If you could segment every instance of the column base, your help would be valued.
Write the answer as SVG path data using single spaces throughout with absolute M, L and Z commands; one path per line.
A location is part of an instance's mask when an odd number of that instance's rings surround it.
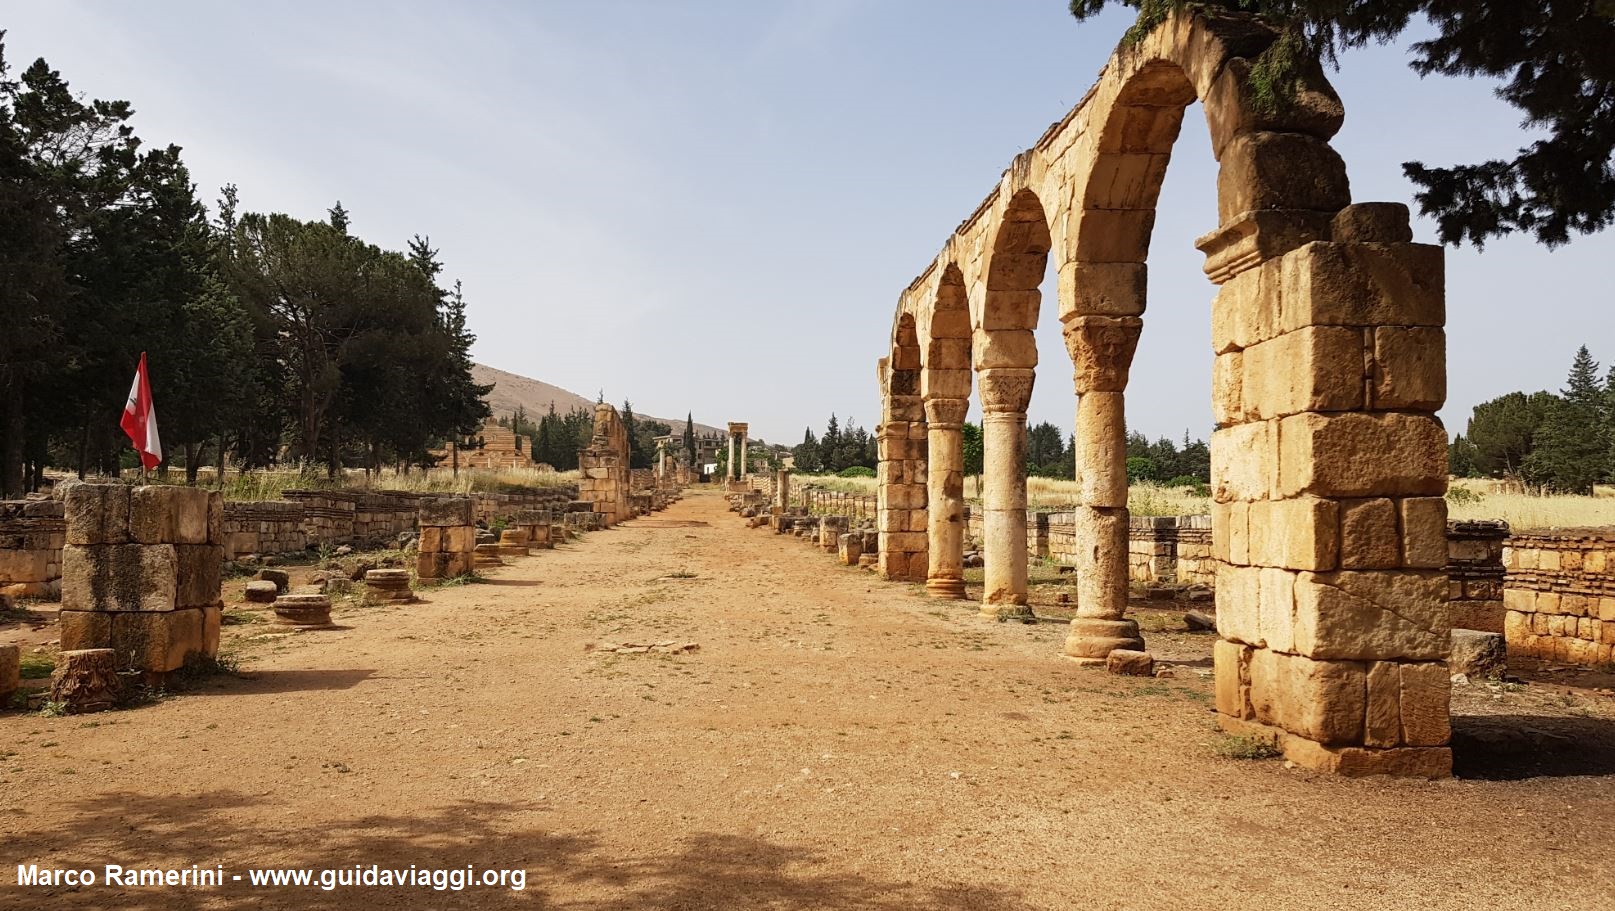
M 984 603 L 978 612 L 981 616 L 1003 622 L 1021 622 L 1031 624 L 1037 622 L 1037 618 L 1030 607 L 1026 604 L 1008 603 L 990 604 Z
M 1135 621 L 1079 617 L 1071 621 L 1071 628 L 1063 648 L 1063 655 L 1076 659 L 1090 659 L 1103 662 L 1114 649 L 1145 650 L 1145 645 Z
M 962 579 L 954 578 L 936 578 L 927 580 L 926 589 L 928 596 L 938 599 L 961 600 L 966 600 L 967 596 L 965 583 Z
M 1450 747 L 1404 747 L 1378 748 L 1350 745 L 1326 745 L 1258 721 L 1241 719 L 1218 713 L 1219 728 L 1230 734 L 1268 739 L 1281 750 L 1285 759 L 1303 768 L 1350 777 L 1363 777 L 1377 775 L 1433 779 L 1446 778 L 1452 775 L 1452 752 Z

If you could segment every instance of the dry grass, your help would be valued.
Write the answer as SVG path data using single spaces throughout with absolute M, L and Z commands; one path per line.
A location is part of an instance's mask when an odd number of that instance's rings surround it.
M 1210 498 L 1194 495 L 1193 487 L 1169 488 L 1147 483 L 1131 486 L 1129 493 L 1129 508 L 1133 515 L 1148 516 L 1205 514 L 1210 512 Z M 1033 509 L 1052 510 L 1070 509 L 1079 503 L 1077 483 L 1073 480 L 1032 477 L 1027 479 L 1028 506 Z M 842 478 L 831 476 L 798 475 L 793 479 L 795 483 L 810 484 L 841 492 L 872 497 L 876 495 L 876 482 L 874 478 Z M 966 499 L 974 504 L 982 503 L 978 478 L 966 480 Z
M 1596 489 L 1594 496 L 1540 495 L 1511 490 L 1502 482 L 1485 479 L 1458 479 L 1453 481 L 1449 495 L 1449 518 L 1456 520 L 1471 519 L 1503 519 L 1516 531 L 1557 527 L 1615 526 L 1615 489 L 1604 487 Z

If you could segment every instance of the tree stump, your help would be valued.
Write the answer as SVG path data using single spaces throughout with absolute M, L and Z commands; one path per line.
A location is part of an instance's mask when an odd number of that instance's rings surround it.
M 113 707 L 120 689 L 120 680 L 116 670 L 116 655 L 113 649 L 65 650 L 59 653 L 56 667 L 52 675 L 48 700 L 63 705 L 69 715 L 107 710 Z

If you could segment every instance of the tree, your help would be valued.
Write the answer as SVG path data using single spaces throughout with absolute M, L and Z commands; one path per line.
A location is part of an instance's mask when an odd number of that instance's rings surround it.
M 1584 345 L 1576 353 L 1563 394 L 1551 404 L 1535 438 L 1535 445 L 1525 464 L 1526 478 L 1551 490 L 1568 493 L 1591 494 L 1594 486 L 1603 476 L 1609 451 L 1608 433 L 1605 424 L 1605 390 L 1598 378 L 1598 366 Z
M 982 428 L 977 424 L 966 422 L 961 427 L 962 447 L 962 472 L 967 477 L 973 476 L 977 478 L 976 487 L 979 495 L 981 484 L 980 477 L 984 470 L 984 448 Z
M 1057 477 L 1061 475 L 1061 460 L 1064 453 L 1064 437 L 1058 427 L 1048 422 L 1042 422 L 1031 427 L 1027 433 L 1026 470 L 1029 475 Z
M 1518 477 L 1534 448 L 1536 434 L 1556 398 L 1552 393 L 1539 392 L 1528 395 L 1522 392 L 1513 392 L 1476 406 L 1466 428 L 1467 438 L 1475 447 L 1476 467 L 1482 474 L 1493 477 Z
M 685 453 L 685 464 L 693 470 L 699 471 L 698 462 L 698 451 L 693 423 L 693 412 L 687 412 L 687 420 L 683 435 L 683 445 Z
M 1449 475 L 1465 478 L 1478 477 L 1481 473 L 1479 468 L 1480 458 L 1478 447 L 1462 434 L 1457 434 L 1451 442 L 1448 449 Z
M 1083 22 L 1112 4 L 1138 8 L 1140 17 L 1124 41 L 1136 41 L 1177 9 L 1212 6 L 1255 13 L 1275 28 L 1277 40 L 1255 59 L 1250 79 L 1260 104 L 1281 105 L 1306 67 L 1319 60 L 1334 62 L 1341 50 L 1394 40 L 1416 19 L 1428 19 L 1438 31 L 1436 38 L 1413 43 L 1410 66 L 1421 75 L 1482 76 L 1504 82 L 1495 94 L 1522 113 L 1522 124 L 1545 134 L 1509 160 L 1496 159 L 1468 165 L 1430 168 L 1419 162 L 1404 163 L 1404 173 L 1422 189 L 1414 195 L 1423 214 L 1436 218 L 1443 243 L 1483 245 L 1487 239 L 1525 230 L 1550 247 L 1566 243 L 1573 233 L 1590 234 L 1609 226 L 1615 215 L 1615 69 L 1608 66 L 1615 39 L 1615 11 L 1607 0 L 1544 0 L 1516 3 L 1491 0 L 1142 0 L 1070 0 L 1071 15 Z
M 792 453 L 796 470 L 803 472 L 819 472 L 822 467 L 819 442 L 814 436 L 811 428 L 806 428 L 802 443 L 793 448 Z

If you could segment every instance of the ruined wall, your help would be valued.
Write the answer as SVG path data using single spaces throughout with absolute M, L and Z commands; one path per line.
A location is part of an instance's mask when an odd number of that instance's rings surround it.
M 1217 565 L 1212 552 L 1212 528 L 1210 515 L 1179 516 L 1177 551 L 1176 581 L 1182 585 L 1192 585 L 1211 588 L 1216 584 Z
M 141 671 L 151 680 L 180 668 L 192 653 L 217 654 L 222 609 L 221 574 L 223 559 L 223 499 L 218 492 L 175 486 L 129 487 L 119 483 L 71 485 L 63 494 L 66 523 L 60 620 L 62 650 L 110 648 L 117 651 L 120 666 Z
M 594 504 L 593 511 L 604 516 L 604 524 L 609 527 L 631 517 L 629 498 L 631 485 L 627 431 L 613 405 L 603 403 L 596 405 L 593 435 L 588 446 L 579 453 L 580 478 L 578 499 Z
M 1449 522 L 1448 526 L 1448 561 L 1446 567 L 1451 625 L 1455 628 L 1504 633 L 1505 608 L 1502 600 L 1505 569 L 1503 557 L 1510 529 L 1506 522 L 1491 520 Z
M 304 503 L 296 501 L 227 501 L 224 505 L 222 536 L 225 559 L 232 560 L 239 556 L 250 554 L 267 555 L 298 553 L 306 550 L 308 541 L 305 525 Z
M 447 579 L 471 573 L 475 567 L 476 530 L 473 503 L 469 498 L 437 498 L 422 501 L 418 511 L 419 537 L 417 556 L 417 578 L 423 580 Z
M 354 530 L 354 516 L 356 509 L 356 499 L 339 491 L 287 490 L 282 495 L 285 499 L 301 503 L 304 510 L 304 530 L 308 544 L 317 547 L 334 547 L 352 543 Z
M 62 503 L 51 500 L 22 500 L 18 501 L 0 501 L 0 594 L 17 598 L 55 599 L 60 595 L 61 560 L 65 537 L 65 523 Z
M 1504 632 L 1510 654 L 1584 666 L 1605 666 L 1615 663 L 1615 558 L 1615 528 L 1561 529 L 1512 535 L 1504 552 L 1506 571 L 1503 596 L 1506 611 Z

